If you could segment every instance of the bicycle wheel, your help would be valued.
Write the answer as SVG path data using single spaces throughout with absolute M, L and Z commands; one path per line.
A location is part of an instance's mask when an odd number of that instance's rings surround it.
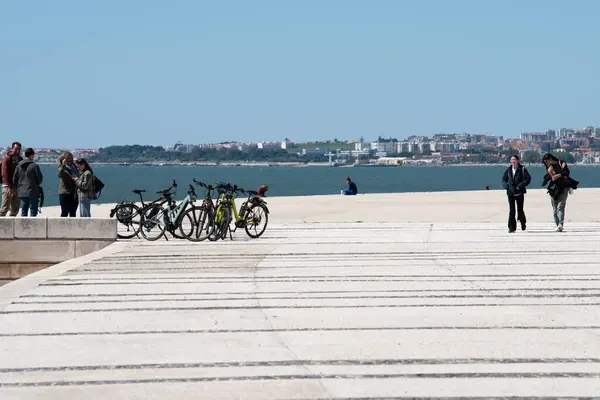
M 141 218 L 140 207 L 132 203 L 124 203 L 117 206 L 114 211 L 114 215 L 117 220 L 117 237 L 121 239 L 130 239 L 138 235 L 140 227 Z
M 192 215 L 186 212 L 181 214 L 174 226 L 171 232 L 174 238 L 181 239 L 187 239 L 187 237 L 193 235 L 195 229 L 195 225 L 193 221 Z M 189 209 L 192 210 L 193 208 Z
M 231 214 L 229 207 L 224 207 L 220 206 L 217 210 L 215 214 L 214 221 L 214 229 L 207 238 L 211 241 L 215 241 L 219 239 L 224 239 L 228 231 Z
M 204 207 L 195 206 L 186 211 L 184 216 L 190 215 L 193 227 L 189 235 L 181 229 L 181 234 L 186 236 L 187 239 L 194 242 L 199 242 L 207 239 L 215 228 L 214 219 L 210 212 Z
M 268 214 L 264 206 L 260 205 L 253 205 L 247 212 L 244 220 L 246 233 L 252 238 L 259 238 L 263 234 L 266 229 L 268 222 Z
M 167 210 L 159 205 L 152 205 L 142 210 L 141 214 L 142 214 L 140 226 L 140 231 L 146 240 L 153 241 L 160 239 L 165 233 L 167 226 Z

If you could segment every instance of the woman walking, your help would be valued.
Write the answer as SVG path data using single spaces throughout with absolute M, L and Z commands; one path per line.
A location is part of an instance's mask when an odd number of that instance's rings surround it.
M 78 206 L 78 199 L 77 188 L 73 178 L 77 179 L 80 174 L 78 169 L 74 164 L 73 154 L 69 152 L 65 152 L 58 160 L 59 164 L 58 170 L 59 184 L 58 192 L 61 209 L 61 217 L 76 217 L 76 213 Z
M 522 231 L 526 231 L 526 217 L 524 211 L 524 199 L 526 192 L 526 187 L 531 183 L 531 178 L 526 168 L 520 163 L 520 159 L 518 155 L 513 155 L 510 160 L 511 165 L 506 170 L 502 178 L 503 186 L 506 189 L 509 203 L 508 233 L 514 233 L 517 228 L 517 220 L 515 217 L 515 206 L 516 204 L 517 217 L 520 222 Z
M 96 199 L 96 195 L 94 185 L 93 171 L 85 159 L 78 159 L 75 163 L 81 174 L 78 178 L 73 178 L 77 190 L 79 202 L 80 217 L 91 217 L 91 201 Z
M 578 182 L 570 178 L 570 172 L 566 162 L 561 161 L 552 154 L 548 153 L 543 156 L 542 160 L 547 172 L 543 180 L 542 187 L 549 183 L 547 190 L 551 198 L 551 202 L 553 209 L 553 215 L 556 226 L 556 232 L 562 232 L 564 228 L 564 223 L 566 202 L 569 194 L 569 189 L 576 189 Z

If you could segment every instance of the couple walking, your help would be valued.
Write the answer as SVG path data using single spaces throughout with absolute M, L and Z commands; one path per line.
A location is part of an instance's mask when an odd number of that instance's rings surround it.
M 557 232 L 562 232 L 564 228 L 564 222 L 566 202 L 570 191 L 577 188 L 578 182 L 570 178 L 570 172 L 566 162 L 560 160 L 551 154 L 548 153 L 542 158 L 542 162 L 546 170 L 543 181 L 542 186 L 546 186 L 549 182 L 548 191 L 551 198 L 551 202 L 553 209 L 553 215 Z M 514 233 L 517 228 L 517 219 L 520 223 L 522 231 L 526 231 L 526 218 L 524 210 L 524 203 L 527 187 L 531 181 L 531 177 L 528 171 L 521 163 L 518 155 L 513 155 L 510 160 L 511 164 L 504 173 L 502 180 L 504 189 L 506 189 L 509 203 L 509 210 L 508 229 L 509 233 Z

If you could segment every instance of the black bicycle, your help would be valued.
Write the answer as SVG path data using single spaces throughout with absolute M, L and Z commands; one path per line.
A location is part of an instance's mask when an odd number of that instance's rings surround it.
M 121 239 L 130 239 L 140 235 L 141 221 L 143 213 L 150 208 L 156 207 L 160 207 L 167 201 L 165 197 L 165 193 L 173 193 L 177 186 L 176 181 L 173 181 L 171 186 L 167 189 L 156 192 L 161 196 L 149 203 L 144 202 L 143 195 L 147 191 L 139 188 L 132 191 L 140 197 L 141 207 L 134 202 L 124 200 L 115 206 L 110 213 L 110 218 L 116 217 L 118 222 L 117 237 Z

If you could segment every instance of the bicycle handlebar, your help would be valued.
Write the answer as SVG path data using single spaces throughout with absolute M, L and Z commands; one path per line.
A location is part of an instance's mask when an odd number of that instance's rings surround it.
M 177 184 L 175 180 L 174 179 L 171 185 L 168 189 L 157 191 L 156 193 L 160 195 L 164 195 L 173 194 L 172 192 L 177 186 Z

